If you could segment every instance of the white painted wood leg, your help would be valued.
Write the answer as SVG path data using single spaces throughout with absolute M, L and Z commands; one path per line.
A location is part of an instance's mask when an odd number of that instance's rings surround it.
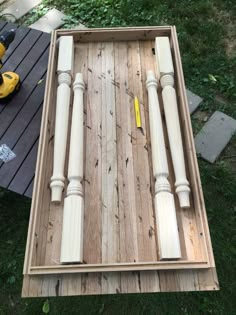
M 65 157 L 66 153 L 67 133 L 68 129 L 69 109 L 71 90 L 70 86 L 73 67 L 74 52 L 73 41 L 73 36 L 62 36 L 59 40 L 59 50 L 57 71 L 58 79 L 58 83 L 56 105 L 55 131 L 54 140 L 53 174 L 50 182 L 51 191 L 51 202 L 61 202 L 62 192 L 64 188 L 64 183 L 65 179 L 64 174 Z
M 157 92 L 157 81 L 154 75 L 153 71 L 148 71 L 146 85 L 148 92 L 149 113 L 150 129 L 151 143 L 152 151 L 153 173 L 155 180 L 155 213 L 157 228 L 157 234 L 158 238 L 160 259 L 176 259 L 181 258 L 180 244 L 178 230 L 174 200 L 168 179 L 169 173 L 166 154 L 163 130 L 160 110 Z
M 170 146 L 171 154 L 174 168 L 176 183 L 175 181 L 176 193 L 177 193 L 180 205 L 182 208 L 186 208 L 190 207 L 189 193 L 190 193 L 189 183 L 186 177 L 185 165 L 182 141 L 180 127 L 178 109 L 176 93 L 174 86 L 174 70 L 171 53 L 169 39 L 168 37 L 156 37 L 156 55 L 158 66 L 159 77 L 162 89 L 162 95 L 165 115 Z
M 77 73 L 76 78 L 73 85 L 74 89 L 74 95 L 72 119 L 70 141 L 69 163 L 68 168 L 68 177 L 69 183 L 67 189 L 67 196 L 64 203 L 61 251 L 61 257 L 60 259 L 61 263 L 78 263 L 83 261 L 83 231 L 84 209 L 83 186 L 82 187 L 83 173 L 83 148 L 84 144 L 83 121 L 83 97 L 84 85 L 83 78 L 81 73 Z

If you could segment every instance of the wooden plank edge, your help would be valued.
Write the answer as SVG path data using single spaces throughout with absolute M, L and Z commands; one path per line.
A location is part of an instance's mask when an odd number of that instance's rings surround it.
M 210 268 L 209 264 L 205 261 L 183 261 L 182 263 L 178 262 L 160 262 L 126 263 L 102 264 L 71 265 L 47 266 L 34 266 L 30 268 L 30 275 L 56 274 L 61 273 L 84 273 L 105 272 L 117 272 L 130 271 L 153 270 L 169 270 L 174 269 L 172 270 L 187 269 L 205 269 Z
M 129 40 L 148 39 L 153 39 L 156 35 L 152 33 L 158 31 L 163 33 L 158 36 L 170 36 L 171 26 L 148 26 L 146 27 L 138 27 L 104 28 L 83 29 L 79 30 L 75 29 L 70 30 L 66 29 L 60 29 L 55 31 L 58 37 L 61 36 L 73 36 L 77 39 L 84 41 L 107 41 L 116 40 L 118 35 L 120 39 L 125 41 Z
M 67 35 L 73 33 L 97 33 L 97 32 L 101 33 L 126 31 L 128 32 L 131 31 L 137 31 L 148 30 L 146 31 L 160 30 L 171 31 L 171 28 L 174 27 L 170 25 L 167 25 L 163 26 L 142 26 L 134 27 L 136 26 L 130 27 L 117 27 L 97 28 L 77 29 L 58 29 L 54 31 L 58 34 L 56 35 L 61 37 L 62 33 L 67 33 L 64 35 Z
M 194 167 L 195 175 L 196 173 L 195 185 L 197 189 L 198 197 L 200 204 L 200 210 L 199 214 L 200 216 L 200 220 L 204 233 L 204 238 L 203 240 L 206 259 L 209 263 L 211 267 L 215 267 L 214 257 L 213 254 L 210 235 L 209 228 L 207 221 L 206 211 L 203 193 L 201 185 L 199 169 L 198 165 L 196 152 L 194 142 L 192 128 L 189 111 L 188 103 L 186 94 L 186 90 L 181 60 L 177 36 L 176 28 L 174 26 L 171 30 L 171 34 L 173 41 L 174 49 L 175 47 L 177 70 L 177 74 L 179 78 L 179 83 L 181 87 L 180 92 L 180 96 L 184 105 L 182 109 L 184 115 L 188 137 L 187 141 L 189 145 L 189 155 L 191 159 L 191 163 Z

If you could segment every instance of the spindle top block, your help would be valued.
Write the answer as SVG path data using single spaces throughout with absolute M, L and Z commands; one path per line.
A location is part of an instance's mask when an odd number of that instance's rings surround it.
M 83 77 L 82 73 L 76 73 L 75 81 L 74 81 L 73 85 L 73 89 L 75 90 L 79 88 L 83 90 L 84 90 L 85 86 L 83 79 Z
M 58 60 L 57 73 L 61 73 L 65 72 L 72 75 L 73 70 L 74 56 L 74 45 L 73 36 L 61 36 L 59 40 L 59 47 Z
M 156 79 L 155 76 L 154 72 L 152 70 L 148 70 L 146 74 L 147 75 L 146 86 L 147 88 L 151 86 L 154 86 L 156 89 L 158 84 Z
M 167 37 L 156 37 L 155 40 L 155 47 L 158 70 L 158 79 L 159 81 L 161 77 L 166 74 L 174 75 L 174 69 L 173 65 L 171 52 L 169 38 Z

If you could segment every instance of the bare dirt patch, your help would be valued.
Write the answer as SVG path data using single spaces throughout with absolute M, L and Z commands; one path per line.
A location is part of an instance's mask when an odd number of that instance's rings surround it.
M 216 7 L 214 7 L 215 15 L 217 21 L 225 27 L 225 35 L 224 42 L 226 55 L 230 58 L 232 58 L 236 56 L 236 18 L 229 13 L 229 12 L 222 10 L 219 11 Z

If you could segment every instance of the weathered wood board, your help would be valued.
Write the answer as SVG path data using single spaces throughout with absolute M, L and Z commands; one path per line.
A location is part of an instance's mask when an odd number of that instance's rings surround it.
M 192 133 L 176 32 L 174 27 L 153 27 L 147 28 L 70 31 L 57 31 L 53 33 L 52 38 L 38 155 L 24 270 L 23 296 L 46 296 L 92 294 L 203 290 L 218 290 L 218 284 L 207 221 Z M 176 87 L 188 180 L 190 184 L 191 190 L 190 201 L 192 206 L 188 209 L 181 209 L 175 194 L 175 201 L 180 238 L 182 259 L 174 262 L 170 261 L 160 262 L 155 230 L 153 197 L 154 185 L 152 170 L 150 136 L 146 84 L 146 69 L 157 71 L 153 47 L 155 36 L 170 36 L 175 72 Z M 59 35 L 74 35 L 75 45 L 74 73 L 82 71 L 86 87 L 84 101 L 84 153 L 84 187 L 85 205 L 84 228 L 84 265 L 59 265 L 63 203 L 56 205 L 50 203 L 50 190 L 49 185 L 52 169 L 56 85 L 55 74 L 57 55 L 56 39 Z M 143 132 L 136 128 L 134 108 L 134 95 L 140 100 Z M 164 117 L 163 122 L 171 186 L 173 191 L 174 177 Z M 163 115 L 163 105 L 160 97 L 161 110 Z

